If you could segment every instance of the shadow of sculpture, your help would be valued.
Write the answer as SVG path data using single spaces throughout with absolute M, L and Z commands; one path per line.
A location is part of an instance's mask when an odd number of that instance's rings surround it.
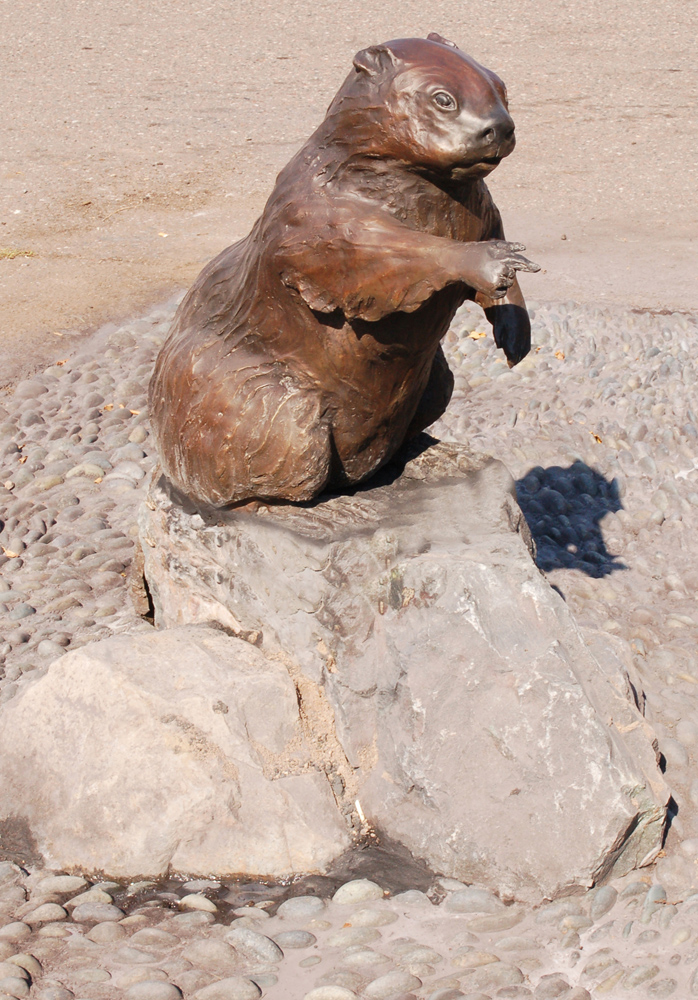
M 565 468 L 553 466 L 547 468 L 535 467 L 516 483 L 518 502 L 529 526 L 537 548 L 536 563 L 543 572 L 559 568 L 577 569 L 592 577 L 599 578 L 627 567 L 606 549 L 600 523 L 605 514 L 622 509 L 616 480 L 609 481 L 580 460 Z

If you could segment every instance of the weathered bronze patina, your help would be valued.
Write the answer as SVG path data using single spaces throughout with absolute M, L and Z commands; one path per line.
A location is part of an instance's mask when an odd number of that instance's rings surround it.
M 481 303 L 510 365 L 518 363 L 530 350 L 530 325 L 515 271 L 539 269 L 520 254 L 523 245 L 505 242 L 500 216 L 483 179 L 516 145 L 503 82 L 439 35 L 394 41 L 359 51 L 351 72 L 328 109 L 325 120 L 280 175 L 262 215 L 246 238 L 225 250 L 205 268 L 181 304 L 168 339 L 159 356 L 150 389 L 151 416 L 164 472 L 190 498 L 220 506 L 257 498 L 303 501 L 367 478 L 391 457 L 405 440 L 423 430 L 443 413 L 451 396 L 453 379 L 439 345 L 458 307 L 467 298 Z

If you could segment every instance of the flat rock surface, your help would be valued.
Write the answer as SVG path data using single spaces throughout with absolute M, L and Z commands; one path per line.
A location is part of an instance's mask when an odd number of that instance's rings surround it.
M 12 821 L 30 828 L 35 846 L 50 865 L 104 871 L 111 875 L 164 875 L 169 869 L 194 873 L 251 871 L 282 876 L 321 870 L 350 844 L 349 831 L 338 813 L 326 775 L 315 767 L 301 727 L 296 692 L 287 671 L 249 644 L 204 627 L 114 637 L 69 654 L 55 662 L 43 678 L 4 708 L 0 737 L 0 824 Z M 75 907 L 74 920 L 115 920 L 124 914 L 104 902 L 86 901 Z M 205 909 L 205 898 L 193 908 Z

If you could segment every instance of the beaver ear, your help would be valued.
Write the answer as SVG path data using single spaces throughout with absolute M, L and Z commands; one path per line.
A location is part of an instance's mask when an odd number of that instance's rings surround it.
M 452 48 L 459 50 L 459 46 L 455 43 L 447 39 L 436 32 L 432 32 L 427 36 L 427 40 L 443 44 Z
M 396 58 L 393 52 L 385 45 L 375 45 L 367 48 L 358 52 L 354 57 L 353 64 L 357 71 L 365 72 L 370 76 L 375 76 L 393 68 L 396 64 Z

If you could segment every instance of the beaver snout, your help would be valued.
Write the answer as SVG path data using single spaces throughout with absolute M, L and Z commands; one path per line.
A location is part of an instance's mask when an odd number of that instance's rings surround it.
M 515 127 L 513 120 L 507 115 L 506 119 L 502 119 L 487 125 L 480 133 L 476 139 L 484 145 L 500 146 L 514 139 Z
M 496 166 L 501 160 L 512 152 L 516 145 L 515 126 L 508 114 L 506 118 L 502 118 L 489 122 L 480 129 L 468 144 L 470 152 L 476 156 L 479 162 Z

